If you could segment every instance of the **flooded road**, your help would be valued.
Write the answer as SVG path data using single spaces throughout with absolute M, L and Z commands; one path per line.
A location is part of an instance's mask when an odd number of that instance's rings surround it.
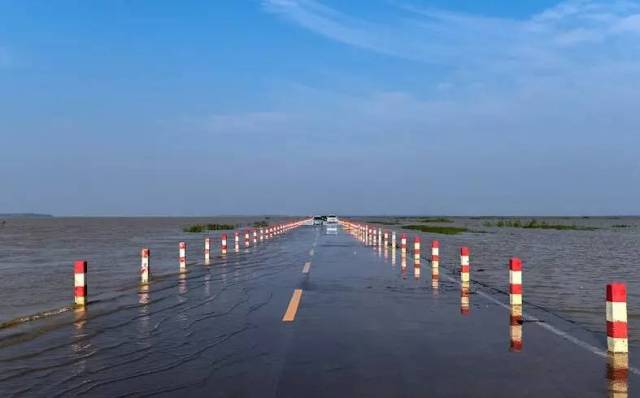
M 434 287 L 428 263 L 423 261 L 416 267 L 411 256 L 403 259 L 396 250 L 368 247 L 341 229 L 329 235 L 323 228 L 302 227 L 274 239 L 223 257 L 215 255 L 212 265 L 190 264 L 186 274 L 169 273 L 153 279 L 149 287 L 123 286 L 89 304 L 88 309 L 69 312 L 4 330 L 0 342 L 0 391 L 3 396 L 105 396 L 112 397 L 167 396 L 380 396 L 514 396 L 564 396 L 601 397 L 609 393 L 612 383 L 606 360 L 534 323 L 525 322 L 514 329 L 507 311 L 495 302 L 505 298 L 473 284 L 469 289 L 465 311 L 464 293 L 453 275 L 443 269 L 441 278 Z M 535 316 L 591 345 L 606 347 L 602 336 L 540 310 Z M 637 375 L 629 375 L 628 390 L 637 391 Z M 292 315 L 285 320 L 297 292 L 301 292 Z M 514 339 L 521 341 L 515 351 Z

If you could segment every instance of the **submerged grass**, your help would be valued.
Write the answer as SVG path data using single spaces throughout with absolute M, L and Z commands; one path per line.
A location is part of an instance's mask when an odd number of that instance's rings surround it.
M 398 223 L 398 221 L 384 221 L 368 220 L 370 221 L 366 221 L 366 223 L 372 224 L 391 225 L 397 225 Z
M 453 221 L 447 218 L 443 217 L 438 217 L 430 218 L 432 217 L 428 217 L 426 218 L 422 218 L 418 219 L 419 222 L 428 223 L 452 223 Z
M 493 223 L 488 221 L 483 223 L 483 226 L 487 227 L 491 227 L 495 226 L 500 228 L 505 227 L 513 228 L 536 229 L 570 230 L 589 231 L 597 230 L 597 228 L 588 226 L 578 226 L 574 224 L 570 225 L 562 224 L 550 224 L 545 221 L 539 221 L 535 219 L 531 219 L 527 222 L 524 222 L 518 219 L 513 220 L 511 219 L 503 219 Z
M 423 232 L 442 234 L 453 235 L 465 232 L 467 232 L 467 228 L 457 227 L 436 226 L 424 225 L 406 225 L 401 228 L 408 229 L 417 230 Z
M 235 228 L 235 225 L 227 224 L 196 224 L 183 228 L 183 231 L 189 233 L 199 233 L 207 231 L 220 230 L 231 230 Z

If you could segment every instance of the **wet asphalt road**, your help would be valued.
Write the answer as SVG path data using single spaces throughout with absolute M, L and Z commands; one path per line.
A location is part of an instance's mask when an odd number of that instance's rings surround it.
M 521 351 L 510 350 L 510 315 L 505 309 L 477 293 L 479 286 L 472 286 L 469 314 L 461 314 L 461 292 L 453 274 L 447 275 L 456 259 L 442 259 L 439 289 L 432 288 L 430 264 L 423 260 L 418 278 L 410 254 L 405 267 L 399 252 L 368 247 L 341 229 L 337 235 L 328 235 L 323 228 L 301 227 L 273 240 L 214 259 L 213 265 L 192 264 L 188 274 L 168 276 L 153 281 L 148 289 L 124 288 L 112 298 L 91 304 L 85 313 L 69 313 L 20 327 L 2 336 L 0 352 L 0 392 L 2 396 L 85 396 L 328 397 L 343 396 L 390 397 L 459 396 L 601 397 L 610 395 L 606 360 L 533 323 L 523 323 Z M 541 318 L 587 343 L 604 348 L 603 339 L 544 313 Z M 281 321 L 295 288 L 303 291 L 293 322 Z M 630 375 L 629 391 L 636 391 L 637 376 Z M 506 303 L 506 297 L 495 296 Z

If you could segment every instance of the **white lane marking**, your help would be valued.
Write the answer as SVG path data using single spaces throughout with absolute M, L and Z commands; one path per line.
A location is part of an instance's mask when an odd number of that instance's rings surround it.
M 312 262 L 306 262 L 304 265 L 304 267 L 302 273 L 307 274 L 308 274 L 310 269 L 311 263 Z

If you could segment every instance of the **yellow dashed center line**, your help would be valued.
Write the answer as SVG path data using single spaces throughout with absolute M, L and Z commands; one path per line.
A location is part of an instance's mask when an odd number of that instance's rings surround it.
M 294 321 L 300 302 L 302 294 L 302 289 L 295 289 L 292 296 L 287 309 L 283 317 L 282 322 L 290 322 Z
M 312 262 L 306 262 L 304 265 L 304 267 L 302 273 L 307 274 L 308 274 L 310 269 L 311 263 Z

